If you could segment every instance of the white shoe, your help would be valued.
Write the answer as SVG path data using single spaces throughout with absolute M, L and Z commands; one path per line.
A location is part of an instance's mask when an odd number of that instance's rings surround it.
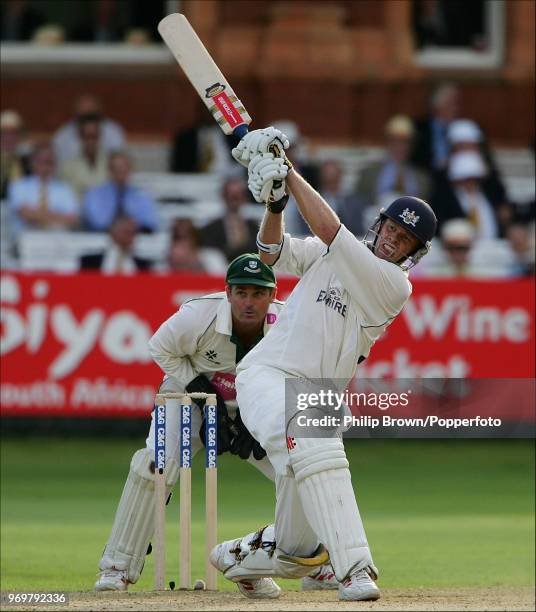
M 336 578 L 331 564 L 328 563 L 320 567 L 313 573 L 303 578 L 302 577 L 301 585 L 302 591 L 323 590 L 331 590 L 338 589 L 339 583 Z
M 249 598 L 256 599 L 277 599 L 281 594 L 281 589 L 272 578 L 265 577 L 265 578 L 250 580 L 243 580 L 236 582 L 236 584 L 243 595 Z
M 127 591 L 129 582 L 127 576 L 127 572 L 123 570 L 108 569 L 100 572 L 99 578 L 95 584 L 94 589 L 96 591 Z
M 365 569 L 362 569 L 352 574 L 339 585 L 339 600 L 360 601 L 376 600 L 380 598 L 380 591 Z

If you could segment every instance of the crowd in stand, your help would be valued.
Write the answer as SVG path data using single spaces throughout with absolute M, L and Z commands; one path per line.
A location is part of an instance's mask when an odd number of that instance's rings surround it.
M 254 250 L 257 223 L 243 216 L 244 204 L 251 203 L 244 178 L 229 154 L 230 144 L 219 129 L 205 124 L 178 133 L 171 149 L 170 170 L 174 172 L 218 171 L 222 178 L 222 216 L 204 226 L 201 233 L 190 218 L 176 219 L 171 225 L 166 261 L 149 262 L 134 255 L 135 235 L 159 231 L 158 204 L 153 197 L 132 183 L 132 159 L 126 151 L 126 136 L 121 126 L 105 116 L 98 100 L 90 94 L 77 99 L 72 119 L 58 129 L 48 142 L 28 142 L 21 117 L 12 109 L 1 112 L 1 203 L 8 208 L 9 230 L 15 246 L 19 235 L 27 229 L 108 232 L 111 244 L 105 252 L 81 257 L 80 269 L 96 269 L 110 273 L 131 273 L 137 270 L 184 271 L 220 273 L 238 253 Z M 415 120 L 399 114 L 385 124 L 382 157 L 364 166 L 351 181 L 343 180 L 343 168 L 339 159 L 328 159 L 315 165 L 304 153 L 303 140 L 295 123 L 281 121 L 277 126 L 288 135 L 293 145 L 289 153 L 296 167 L 333 207 L 343 222 L 356 236 L 362 236 L 382 206 L 404 193 L 428 200 L 439 218 L 436 256 L 424 261 L 414 274 L 431 277 L 495 276 L 518 277 L 534 274 L 534 205 L 521 207 L 510 201 L 486 136 L 476 122 L 463 116 L 459 90 L 454 84 L 444 84 L 433 93 L 428 116 Z M 309 233 L 291 197 L 286 213 L 286 225 L 291 234 L 304 236 Z

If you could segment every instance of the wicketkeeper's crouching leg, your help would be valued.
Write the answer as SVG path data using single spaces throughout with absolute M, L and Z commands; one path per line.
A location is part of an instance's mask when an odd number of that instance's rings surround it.
M 101 571 L 99 579 L 95 585 L 95 590 L 126 590 L 129 583 L 135 583 L 141 574 L 154 528 L 154 451 L 147 448 L 136 451 L 132 459 L 129 472 L 117 510 L 110 536 L 99 565 Z M 177 481 L 179 471 L 176 459 L 168 459 L 166 470 L 166 493 L 167 497 Z
M 150 541 L 154 531 L 154 489 L 155 485 L 154 466 L 154 414 L 153 416 L 146 447 L 135 452 L 132 458 L 129 471 L 117 510 L 110 535 L 99 564 L 100 575 L 94 590 L 127 590 L 128 584 L 137 582 L 143 568 Z M 166 497 L 168 498 L 179 477 L 178 451 L 179 423 L 179 400 L 168 400 L 167 405 L 166 449 L 170 451 L 166 458 Z M 192 415 L 193 432 L 199 429 L 201 418 L 198 410 L 193 410 Z M 201 448 L 201 443 L 198 437 L 192 435 L 192 448 L 193 454 Z
M 147 447 L 136 451 L 132 458 L 129 472 L 116 513 L 112 529 L 99 565 L 100 574 L 95 586 L 96 591 L 115 590 L 127 590 L 129 584 L 137 581 L 142 571 L 154 529 L 154 413 L 146 442 Z M 166 497 L 168 498 L 179 477 L 178 451 L 179 447 L 179 400 L 167 400 L 166 449 L 170 451 L 166 459 Z M 192 412 L 192 456 L 196 455 L 203 445 L 197 433 L 200 429 L 202 417 L 199 409 L 195 408 Z M 267 477 L 273 480 L 273 470 L 266 456 L 261 460 L 255 460 L 252 454 L 248 461 Z M 176 388 L 162 388 L 162 392 L 176 392 Z

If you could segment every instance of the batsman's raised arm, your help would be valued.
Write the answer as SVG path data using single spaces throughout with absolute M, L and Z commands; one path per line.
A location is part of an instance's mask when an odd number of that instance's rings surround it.
M 287 175 L 287 186 L 296 200 L 300 212 L 314 234 L 329 246 L 339 230 L 341 223 L 337 215 L 317 191 L 310 185 L 292 168 Z
M 273 265 L 278 259 L 283 240 L 284 225 L 282 213 L 273 213 L 268 209 L 266 209 L 257 238 L 257 246 L 259 250 L 259 255 L 261 260 L 268 265 Z

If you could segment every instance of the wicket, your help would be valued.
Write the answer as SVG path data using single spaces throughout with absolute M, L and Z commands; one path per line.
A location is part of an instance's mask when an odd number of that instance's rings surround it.
M 179 589 L 191 589 L 191 472 L 192 450 L 192 399 L 205 399 L 205 504 L 206 508 L 205 521 L 205 567 L 206 589 L 217 590 L 217 570 L 210 564 L 209 553 L 217 543 L 217 413 L 216 396 L 204 393 L 165 393 L 156 395 L 155 406 L 155 545 L 155 590 L 165 590 L 165 533 L 166 477 L 166 399 L 180 399 L 180 455 L 179 459 L 180 499 L 179 521 L 180 541 Z

